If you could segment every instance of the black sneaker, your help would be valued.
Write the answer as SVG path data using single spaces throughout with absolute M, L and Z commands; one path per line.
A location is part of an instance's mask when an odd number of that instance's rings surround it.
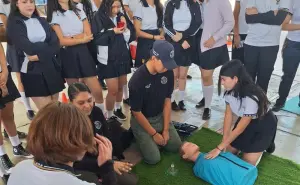
M 27 113 L 26 113 L 29 120 L 33 120 L 33 119 L 35 115 L 34 111 L 32 110 L 28 110 Z
M 284 104 L 278 104 L 276 103 L 272 108 L 273 113 L 274 112 L 277 112 L 281 110 L 284 106 Z
M 180 101 L 178 104 L 179 109 L 183 111 L 186 111 L 186 107 L 185 106 L 184 101 Z
M 118 120 L 123 121 L 124 121 L 128 118 L 123 114 L 122 109 L 118 109 L 114 111 L 114 115 L 116 116 Z
M 99 79 L 99 82 L 103 90 L 107 90 L 107 86 L 103 79 Z
M 6 185 L 8 181 L 10 175 L 8 175 L 4 174 L 2 178 L 2 180 L 4 183 Z
M 203 108 L 205 105 L 205 99 L 204 98 L 199 102 L 198 103 L 197 105 L 196 103 L 196 108 Z
M 211 110 L 209 108 L 205 108 L 203 113 L 202 118 L 204 120 L 209 120 L 211 116 Z
M 266 151 L 266 152 L 271 154 L 275 151 L 276 147 L 274 142 L 273 142 Z
M 33 158 L 33 156 L 25 150 L 23 146 L 22 147 L 22 142 L 21 144 L 17 145 L 19 146 L 13 147 L 13 155 L 17 157 L 32 158 Z
M 187 74 L 187 79 L 192 79 L 192 76 L 188 75 Z
M 180 109 L 176 102 L 174 102 L 176 101 L 172 102 L 171 106 L 173 111 L 179 111 Z
M 15 166 L 14 165 L 11 161 L 7 154 L 0 156 L 0 159 L 1 165 L 6 172 L 7 173 L 11 174 L 9 173 L 11 173 L 11 169 Z
M 19 139 L 25 139 L 27 136 L 28 135 L 24 132 L 17 131 L 17 132 Z M 9 137 L 5 129 L 4 130 L 4 134 L 3 134 L 5 138 L 7 138 L 8 140 Z
M 128 98 L 126 99 L 124 99 L 123 102 L 124 103 L 128 105 L 130 105 L 130 99 Z

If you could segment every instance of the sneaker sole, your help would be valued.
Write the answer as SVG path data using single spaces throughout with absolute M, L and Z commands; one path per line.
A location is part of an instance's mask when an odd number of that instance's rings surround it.
M 116 120 L 122 121 L 126 121 L 127 119 L 127 117 L 123 119 L 120 118 L 114 114 L 114 116 L 118 119 Z
M 29 156 L 19 155 L 13 154 L 15 157 L 22 158 L 31 159 L 35 157 L 31 155 Z

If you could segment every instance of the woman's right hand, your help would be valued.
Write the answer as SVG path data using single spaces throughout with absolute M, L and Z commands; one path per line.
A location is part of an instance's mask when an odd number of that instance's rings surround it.
M 154 142 L 158 145 L 163 146 L 165 145 L 165 141 L 162 135 L 158 133 L 156 133 L 153 137 Z
M 235 34 L 234 37 L 234 41 L 233 48 L 239 48 L 240 47 L 240 43 L 241 39 L 239 34 Z
M 173 36 L 172 39 L 174 42 L 179 42 L 182 38 L 182 33 L 178 32 L 175 33 L 177 34 Z
M 28 60 L 33 62 L 38 61 L 39 61 L 39 59 L 37 55 L 32 55 L 34 56 L 27 56 Z
M 82 44 L 88 43 L 93 40 L 93 34 L 89 35 L 84 34 L 83 38 L 81 39 L 82 43 L 81 41 Z
M 122 175 L 123 172 L 127 173 L 133 169 L 131 167 L 134 165 L 132 164 L 127 162 L 115 161 L 114 162 L 114 169 L 117 174 Z
M 114 30 L 115 34 L 123 34 L 125 30 L 125 26 L 121 28 L 114 27 L 116 28 L 112 29 Z
M 164 36 L 160 35 L 155 35 L 154 38 L 154 40 L 165 40 Z
M 113 159 L 112 158 L 112 143 L 105 137 L 101 136 L 97 134 L 95 138 L 94 138 L 96 142 L 98 145 L 98 157 L 97 159 L 99 168 L 101 166 L 109 160 Z

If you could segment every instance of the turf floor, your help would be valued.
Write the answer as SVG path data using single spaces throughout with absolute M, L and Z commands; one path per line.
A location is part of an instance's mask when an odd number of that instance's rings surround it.
M 142 162 L 135 167 L 133 172 L 136 173 L 139 178 L 139 185 L 204 185 L 208 184 L 194 176 L 192 170 L 193 164 L 182 160 L 178 154 L 174 154 L 162 152 L 162 159 L 160 163 L 154 166 L 148 165 Z M 294 162 L 271 155 L 265 153 L 258 167 L 259 174 L 255 185 L 300 185 L 300 165 L 294 163 Z M 221 140 L 222 136 L 215 132 L 207 129 L 203 127 L 202 129 L 189 138 L 188 140 L 195 143 L 199 145 L 202 152 L 207 152 L 217 146 Z M 176 176 L 172 176 L 167 173 L 167 169 L 171 166 L 172 163 L 174 163 L 177 170 L 178 168 L 178 172 Z

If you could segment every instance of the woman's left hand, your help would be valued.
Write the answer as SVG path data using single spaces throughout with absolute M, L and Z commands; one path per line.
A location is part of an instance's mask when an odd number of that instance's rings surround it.
M 213 37 L 211 37 L 206 41 L 204 43 L 204 47 L 208 48 L 212 48 L 215 44 L 216 42 Z
M 208 153 L 205 157 L 207 159 L 213 159 L 217 157 L 221 152 L 219 149 L 216 148 L 214 149 Z
M 132 164 L 127 162 L 115 161 L 114 162 L 114 169 L 117 174 L 122 175 L 123 172 L 127 173 L 133 169 L 131 167 L 134 165 Z

